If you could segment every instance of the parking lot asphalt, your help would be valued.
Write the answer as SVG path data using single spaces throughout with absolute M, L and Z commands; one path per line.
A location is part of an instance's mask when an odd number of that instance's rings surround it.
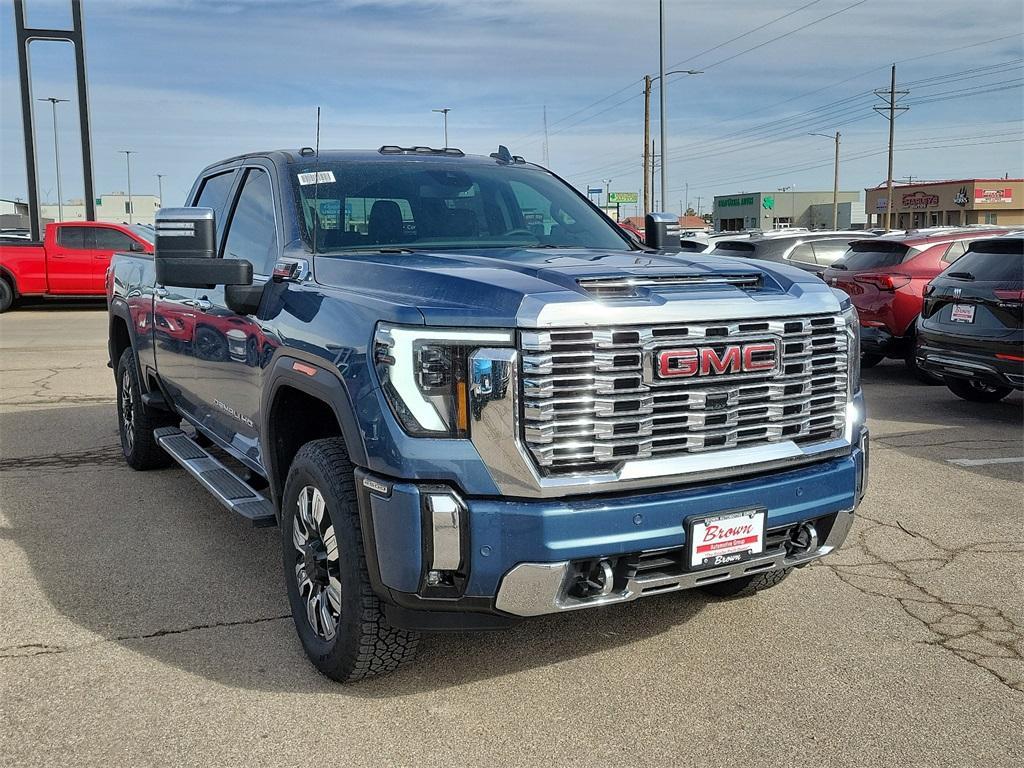
M 287 611 L 277 529 L 252 529 L 226 511 L 179 468 L 137 474 L 120 458 L 110 371 L 105 367 L 106 316 L 102 309 L 49 307 L 11 312 L 0 317 L 0 765 L 304 765 L 379 766 L 628 765 L 939 766 L 1024 765 L 1024 486 L 1021 394 L 991 406 L 963 402 L 941 386 L 919 386 L 899 364 L 888 362 L 864 374 L 873 442 L 871 483 L 846 548 L 752 599 L 718 602 L 687 592 L 656 596 L 623 606 L 532 620 L 500 633 L 425 636 L 417 662 L 392 676 L 341 687 L 322 677 L 305 660 Z

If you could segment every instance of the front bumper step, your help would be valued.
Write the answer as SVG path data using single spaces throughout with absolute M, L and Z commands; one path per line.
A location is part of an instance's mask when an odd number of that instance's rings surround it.
M 159 445 L 187 471 L 203 484 L 224 506 L 250 521 L 254 527 L 271 527 L 276 525 L 277 521 L 273 504 L 226 467 L 177 427 L 164 427 L 153 431 Z

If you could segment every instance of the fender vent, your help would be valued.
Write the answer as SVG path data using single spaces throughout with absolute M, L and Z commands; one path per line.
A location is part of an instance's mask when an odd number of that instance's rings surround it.
M 686 288 L 692 286 L 706 286 L 727 285 L 734 286 L 747 290 L 759 290 L 762 286 L 762 275 L 754 273 L 724 275 L 694 275 L 690 276 L 670 275 L 642 277 L 607 277 L 585 278 L 577 280 L 578 285 L 594 298 L 607 299 L 636 297 L 645 289 L 657 290 Z

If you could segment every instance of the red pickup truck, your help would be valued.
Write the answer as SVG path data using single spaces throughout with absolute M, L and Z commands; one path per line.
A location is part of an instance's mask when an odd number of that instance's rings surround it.
M 43 243 L 11 238 L 0 238 L 0 312 L 7 311 L 17 298 L 40 296 L 66 297 L 103 296 L 105 292 L 105 274 L 113 254 L 118 251 L 153 253 L 153 229 L 144 226 L 94 222 L 62 222 L 47 224 Z

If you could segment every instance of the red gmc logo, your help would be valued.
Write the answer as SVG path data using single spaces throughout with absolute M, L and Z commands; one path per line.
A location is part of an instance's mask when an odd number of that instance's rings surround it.
M 775 370 L 778 359 L 778 350 L 776 344 L 769 342 L 756 342 L 745 344 L 733 344 L 715 347 L 690 347 L 677 349 L 663 350 L 657 353 L 657 370 L 661 378 L 675 378 L 746 373 L 762 373 Z

